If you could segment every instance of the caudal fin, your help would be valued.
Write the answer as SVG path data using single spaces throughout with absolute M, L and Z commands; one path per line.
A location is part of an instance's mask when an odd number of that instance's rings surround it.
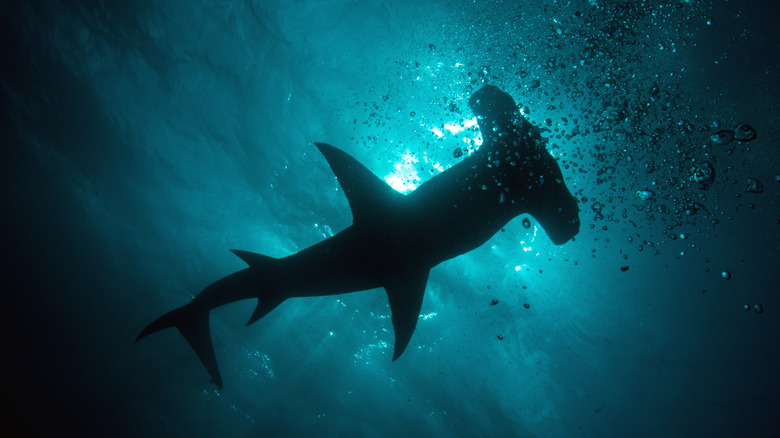
M 175 326 L 181 333 L 194 350 L 212 378 L 211 383 L 213 383 L 221 390 L 223 384 L 216 359 L 210 335 L 209 322 L 209 311 L 197 309 L 189 304 L 172 311 L 155 320 L 140 333 L 135 342 L 155 332 Z

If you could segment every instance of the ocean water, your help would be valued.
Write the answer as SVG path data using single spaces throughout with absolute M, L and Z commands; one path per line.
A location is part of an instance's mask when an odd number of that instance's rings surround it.
M 45 2 L 0 1 L 3 58 L 0 62 L 2 240 L 3 428 L 20 436 L 135 436 L 240 437 L 266 436 L 715 437 L 776 437 L 780 432 L 780 264 L 779 50 L 778 7 L 769 2 L 565 0 L 557 1 L 144 1 L 120 2 L 52 0 Z M 314 142 L 326 142 L 346 151 L 404 194 L 455 164 L 480 144 L 467 98 L 486 83 L 511 93 L 527 119 L 541 128 L 580 207 L 581 229 L 575 240 L 555 247 L 531 216 L 519 216 L 482 247 L 432 269 L 415 335 L 401 359 L 391 363 L 394 337 L 386 295 L 382 289 L 337 296 L 290 299 L 257 323 L 244 328 L 255 303 L 239 301 L 211 312 L 211 330 L 225 385 L 219 392 L 178 331 L 169 329 L 135 344 L 136 335 L 153 319 L 187 302 L 208 284 L 245 266 L 227 250 L 237 248 L 282 258 L 327 238 L 352 224 L 346 197 Z

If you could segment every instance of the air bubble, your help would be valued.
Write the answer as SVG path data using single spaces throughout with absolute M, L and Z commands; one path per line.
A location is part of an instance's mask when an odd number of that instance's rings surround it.
M 651 190 L 639 190 L 637 191 L 636 192 L 636 196 L 640 199 L 644 201 L 648 200 L 654 197 L 655 193 Z
M 735 134 L 734 139 L 745 142 L 750 141 L 756 138 L 757 134 L 755 130 L 751 125 L 747 124 L 740 124 L 735 130 Z
M 730 143 L 734 140 L 735 136 L 735 132 L 731 130 L 722 130 L 715 134 L 710 137 L 711 143 L 718 145 L 726 145 Z
M 714 181 L 715 173 L 714 168 L 711 163 L 707 162 L 703 162 L 695 168 L 694 173 L 692 177 L 694 181 L 699 183 L 701 189 L 705 189 L 709 188 L 709 185 Z
M 747 186 L 745 190 L 746 192 L 759 194 L 763 192 L 763 184 L 759 181 L 755 179 L 751 178 L 748 178 L 747 182 Z

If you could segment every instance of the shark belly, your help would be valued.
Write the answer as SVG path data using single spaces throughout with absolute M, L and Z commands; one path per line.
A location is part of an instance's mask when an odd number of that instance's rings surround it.
M 279 260 L 279 266 L 275 274 L 276 279 L 275 284 L 280 285 L 278 292 L 287 297 L 299 297 L 333 295 L 360 291 L 382 287 L 382 280 L 387 276 L 387 270 L 397 262 L 393 256 L 396 252 L 391 248 L 392 242 L 391 233 L 368 232 L 359 229 L 353 225 L 332 237 L 292 255 Z

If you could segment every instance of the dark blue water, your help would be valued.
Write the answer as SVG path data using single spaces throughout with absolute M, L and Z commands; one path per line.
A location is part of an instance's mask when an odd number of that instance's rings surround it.
M 594 0 L 546 2 L 399 1 L 105 2 L 88 1 L 2 2 L 1 123 L 3 403 L 4 427 L 19 426 L 32 435 L 240 437 L 258 436 L 769 437 L 780 434 L 780 311 L 778 262 L 780 253 L 779 32 L 771 2 L 645 1 Z M 393 334 L 387 298 L 382 290 L 340 296 L 289 300 L 255 325 L 244 327 L 255 303 L 242 301 L 211 312 L 212 334 L 226 385 L 218 393 L 190 348 L 174 329 L 134 343 L 136 335 L 155 317 L 185 303 L 211 282 L 245 266 L 227 250 L 239 248 L 281 258 L 326 238 L 351 224 L 349 205 L 314 141 L 341 147 L 395 187 L 406 192 L 460 161 L 454 150 L 473 148 L 479 140 L 466 100 L 486 82 L 503 88 L 521 104 L 528 120 L 541 127 L 581 208 L 582 228 L 575 241 L 555 247 L 534 221 L 526 229 L 519 217 L 481 248 L 436 267 L 431 273 L 418 327 L 404 356 L 391 363 Z M 746 123 L 755 128 L 755 140 L 725 142 L 711 136 Z M 750 178 L 760 182 L 763 190 L 748 191 Z

